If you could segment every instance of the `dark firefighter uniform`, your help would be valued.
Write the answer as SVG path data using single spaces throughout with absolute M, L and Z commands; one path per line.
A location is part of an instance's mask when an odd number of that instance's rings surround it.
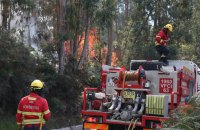
M 160 56 L 160 60 L 159 61 L 163 62 L 167 64 L 168 64 L 167 59 L 168 53 L 169 55 L 169 49 L 165 46 L 167 46 L 167 42 L 169 41 L 168 31 L 172 32 L 173 30 L 173 28 L 171 24 L 166 24 L 168 25 L 165 25 L 163 29 L 158 32 L 156 36 L 155 47 Z
M 16 116 L 17 124 L 24 130 L 44 130 L 46 129 L 45 122 L 46 121 L 50 119 L 51 114 L 49 109 L 48 104 L 46 99 L 40 96 L 43 88 L 43 83 L 39 80 L 34 80 L 31 84 L 31 91 L 32 91 L 29 95 L 22 98 L 19 103 Z

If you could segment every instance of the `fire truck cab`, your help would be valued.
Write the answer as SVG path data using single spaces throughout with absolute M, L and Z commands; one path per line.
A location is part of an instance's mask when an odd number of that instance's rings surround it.
M 177 108 L 180 104 L 188 103 L 186 102 L 200 90 L 200 73 L 199 69 L 197 65 L 191 61 L 178 60 L 169 60 L 169 65 L 167 66 L 164 64 L 155 60 L 156 61 L 136 60 L 132 60 L 130 63 L 130 68 L 128 71 L 124 66 L 120 67 L 102 66 L 101 79 L 101 86 L 97 88 L 90 87 L 84 88 L 83 103 L 82 113 L 83 121 L 83 129 L 111 130 L 131 130 L 135 129 L 142 130 L 148 130 L 162 127 L 161 123 L 166 120 L 170 118 L 170 115 L 176 107 Z

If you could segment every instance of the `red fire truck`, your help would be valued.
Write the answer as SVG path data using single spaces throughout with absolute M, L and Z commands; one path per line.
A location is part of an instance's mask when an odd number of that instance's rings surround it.
M 178 107 L 179 105 L 187 102 L 199 89 L 198 87 L 199 83 L 199 70 L 198 66 L 194 63 L 190 61 L 176 60 L 169 60 L 169 65 L 167 66 L 160 62 L 156 61 L 132 60 L 130 64 L 130 70 L 128 70 L 124 67 L 111 67 L 106 65 L 102 66 L 101 81 L 101 86 L 96 88 L 89 87 L 84 89 L 83 102 L 82 114 L 83 120 L 83 129 L 108 130 L 145 130 L 158 129 L 162 127 L 161 123 L 169 118 L 174 109 Z

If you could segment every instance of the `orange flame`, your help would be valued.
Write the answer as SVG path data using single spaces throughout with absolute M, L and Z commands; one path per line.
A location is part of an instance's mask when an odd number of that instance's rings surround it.
M 105 64 L 107 52 L 108 52 L 108 48 L 106 46 L 100 49 L 100 57 L 95 50 L 95 44 L 98 44 L 99 40 L 98 36 L 97 29 L 91 29 L 89 32 L 88 39 L 88 43 L 87 54 L 86 54 L 88 59 L 90 60 L 96 58 L 96 57 L 100 58 L 102 64 Z M 83 38 L 85 38 L 85 34 L 81 37 L 80 35 L 79 38 L 80 42 L 78 46 L 79 46 L 78 49 L 78 59 L 79 59 L 82 53 L 84 43 L 85 39 Z M 118 62 L 119 58 L 119 53 L 118 55 L 117 51 L 113 51 L 115 52 L 112 52 L 112 59 L 111 66 L 116 66 Z M 67 56 L 70 55 L 71 50 L 70 45 L 70 40 L 64 42 L 64 48 Z

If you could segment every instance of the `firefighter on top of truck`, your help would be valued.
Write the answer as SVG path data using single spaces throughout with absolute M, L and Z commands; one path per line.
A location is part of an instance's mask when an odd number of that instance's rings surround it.
M 173 30 L 173 26 L 170 24 L 166 24 L 157 34 L 156 36 L 155 47 L 160 56 L 160 60 L 158 61 L 165 62 L 163 63 L 168 64 L 167 57 L 169 53 L 169 49 L 167 47 L 167 43 L 169 40 L 170 39 L 168 34 L 169 30 L 171 33 Z
M 41 97 L 41 95 L 43 88 L 43 82 L 42 82 L 39 80 L 35 80 L 31 83 L 30 87 L 31 89 L 31 93 L 28 95 L 22 98 L 19 103 L 16 116 L 17 123 L 20 127 L 23 130 L 46 130 L 45 121 L 49 120 L 51 115 L 48 105 L 47 101 L 45 98 Z

